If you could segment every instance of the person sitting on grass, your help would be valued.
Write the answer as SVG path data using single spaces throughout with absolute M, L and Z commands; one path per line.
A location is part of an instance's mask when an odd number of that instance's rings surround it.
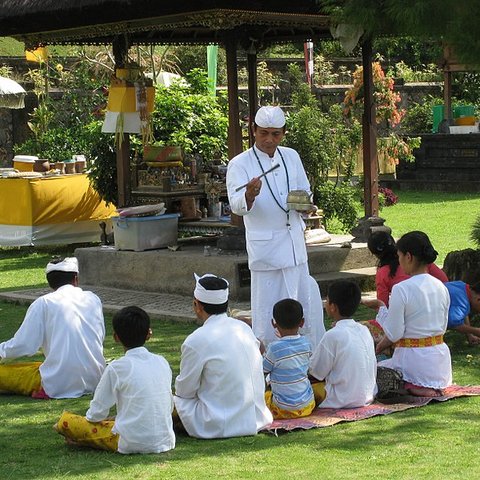
M 299 334 L 299 329 L 304 325 L 303 310 L 302 305 L 294 299 L 284 299 L 274 304 L 272 324 L 281 338 L 269 344 L 263 360 L 264 373 L 270 376 L 270 383 L 271 389 L 265 393 L 266 403 L 273 415 L 274 419 L 296 418 L 307 416 L 312 412 L 315 407 L 314 395 L 308 376 L 309 361 L 312 351 L 309 340 Z
M 314 352 L 310 362 L 310 374 L 314 381 L 313 386 L 317 403 L 321 408 L 348 408 L 361 407 L 369 404 L 373 401 L 377 391 L 376 378 L 377 365 L 373 340 L 367 328 L 351 318 L 360 304 L 361 294 L 359 286 L 354 282 L 340 279 L 329 286 L 326 302 L 326 311 L 333 321 L 333 328 L 327 331 Z
M 378 259 L 378 263 L 375 280 L 376 288 L 376 296 L 379 302 L 371 301 L 365 305 L 373 307 L 376 305 L 386 305 L 388 308 L 390 296 L 393 286 L 409 278 L 411 275 L 406 274 L 399 263 L 396 244 L 392 235 L 384 231 L 375 231 L 369 237 L 367 243 L 369 251 Z M 377 345 L 383 339 L 384 333 L 382 328 L 376 319 L 361 322 L 369 329 Z M 444 283 L 448 281 L 447 275 L 434 263 L 427 264 L 427 272 Z M 381 357 L 390 357 L 394 349 L 386 349 L 381 355 Z
M 161 453 L 175 448 L 175 437 L 172 418 L 173 400 L 171 388 L 172 374 L 169 364 L 162 356 L 150 352 L 143 346 L 151 334 L 149 315 L 142 309 L 134 305 L 122 309 L 115 314 L 112 321 L 115 341 L 123 345 L 125 355 L 109 364 L 101 378 L 85 417 L 68 412 L 64 412 L 54 428 L 65 438 L 68 443 L 125 454 L 136 453 Z M 114 420 L 108 419 L 110 408 L 116 406 L 117 414 Z
M 400 266 L 411 277 L 393 286 L 389 309 L 380 308 L 377 318 L 386 335 L 377 346 L 377 353 L 381 353 L 385 348 L 395 345 L 395 349 L 391 359 L 383 360 L 379 365 L 399 371 L 405 381 L 405 387 L 411 395 L 432 397 L 441 395 L 443 389 L 451 385 L 452 379 L 452 369 L 450 351 L 444 340 L 444 334 L 447 328 L 450 300 L 447 288 L 442 282 L 428 274 L 428 265 L 434 261 L 438 255 L 426 234 L 420 231 L 412 231 L 402 236 L 397 244 Z
M 480 328 L 471 325 L 469 317 L 473 314 L 480 313 L 480 282 L 470 285 L 462 281 L 451 281 L 444 284 L 448 290 L 450 301 L 450 305 L 448 311 L 448 320 L 447 329 L 454 330 L 465 334 L 470 345 L 476 345 L 480 343 Z M 378 310 L 385 306 L 383 302 L 378 299 L 374 300 L 365 299 L 361 302 L 366 306 Z M 388 310 L 381 310 L 378 315 L 380 319 L 384 318 Z
M 49 285 L 54 291 L 46 294 L 35 300 L 28 309 L 24 320 L 12 339 L 0 343 L 0 359 L 14 359 L 25 356 L 34 356 L 41 347 L 45 358 L 43 362 L 32 362 L 5 364 L 0 365 L 0 391 L 29 396 L 40 399 L 57 398 L 76 398 L 94 391 L 105 367 L 105 361 L 103 355 L 103 342 L 105 334 L 105 327 L 101 301 L 93 292 L 85 291 L 78 287 L 78 262 L 76 258 L 71 257 L 50 262 L 46 267 L 46 277 Z
M 384 231 L 372 232 L 368 239 L 367 244 L 370 252 L 378 258 L 378 264 L 375 281 L 377 298 L 383 302 L 388 308 L 391 291 L 394 285 L 410 277 L 402 268 L 399 263 L 396 244 L 394 238 L 388 233 Z M 427 273 L 438 279 L 444 283 L 448 281 L 447 275 L 434 263 L 427 264 Z
M 250 327 L 245 323 L 228 316 L 228 283 L 225 279 L 209 274 L 199 277 L 195 274 L 196 284 L 194 292 L 193 306 L 196 316 L 203 325 L 187 337 L 181 348 L 180 372 L 175 381 L 175 405 L 178 415 L 176 419 L 176 428 L 183 427 L 190 436 L 201 438 L 222 438 L 253 435 L 272 422 L 272 416 L 265 403 L 265 387 L 259 343 Z
M 450 305 L 448 315 L 448 323 L 447 328 L 452 329 L 465 334 L 470 345 L 475 345 L 480 343 L 480 328 L 472 326 L 469 318 L 471 314 L 480 313 L 480 281 L 475 284 L 469 285 L 462 281 L 452 281 L 445 284 L 449 293 L 450 299 Z

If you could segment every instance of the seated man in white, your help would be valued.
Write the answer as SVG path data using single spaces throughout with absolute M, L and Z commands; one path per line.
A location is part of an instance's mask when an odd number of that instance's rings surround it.
M 22 323 L 13 338 L 0 343 L 0 359 L 14 359 L 35 355 L 40 348 L 45 358 L 43 362 L 19 362 L 0 365 L 0 391 L 21 395 L 27 395 L 37 399 L 62 398 L 76 398 L 94 391 L 105 368 L 105 361 L 103 355 L 103 342 L 105 335 L 105 328 L 101 300 L 92 292 L 82 290 L 78 285 L 78 261 L 74 256 L 48 263 L 46 270 L 47 280 L 53 291 L 38 298 L 31 304 Z
M 227 315 L 228 303 L 228 282 L 224 279 L 208 274 L 201 277 L 195 275 L 196 281 L 193 304 L 194 311 L 203 325 L 187 337 L 181 348 L 180 373 L 176 379 L 174 401 L 179 418 L 188 434 L 198 438 L 222 438 L 257 434 L 259 430 L 272 422 L 272 416 L 265 403 L 264 395 L 265 389 L 262 359 L 259 348 L 259 342 L 248 325 Z

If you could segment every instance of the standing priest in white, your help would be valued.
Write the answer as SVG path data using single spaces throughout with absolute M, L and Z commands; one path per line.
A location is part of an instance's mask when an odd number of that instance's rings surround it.
M 308 336 L 314 349 L 325 332 L 319 288 L 309 273 L 304 233 L 305 225 L 300 213 L 287 207 L 287 195 L 292 190 L 305 190 L 311 195 L 310 185 L 298 153 L 289 147 L 278 147 L 285 134 L 285 116 L 280 107 L 260 107 L 256 115 L 254 127 L 255 143 L 251 148 L 235 157 L 229 162 L 227 174 L 227 187 L 230 206 L 233 213 L 244 217 L 247 249 L 251 276 L 251 301 L 253 332 L 265 345 L 276 339 L 271 321 L 274 304 L 281 299 L 290 298 L 300 301 L 305 312 L 305 325 L 301 332 Z M 278 168 L 259 179 L 261 175 L 278 164 Z M 239 187 L 247 184 L 245 189 Z
M 259 348 L 259 343 L 249 326 L 242 321 L 227 316 L 228 302 L 228 283 L 225 279 L 207 274 L 202 277 L 196 277 L 193 305 L 196 316 L 204 324 L 187 337 L 181 348 L 180 372 L 175 382 L 175 394 L 174 401 L 179 418 L 188 434 L 198 438 L 222 438 L 257 434 L 259 430 L 272 422 L 272 416 L 265 403 L 265 387 L 262 358 Z

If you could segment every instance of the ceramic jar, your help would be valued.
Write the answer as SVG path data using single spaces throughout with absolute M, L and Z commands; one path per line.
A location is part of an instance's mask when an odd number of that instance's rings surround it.
M 65 173 L 65 163 L 63 162 L 55 162 L 55 169 L 59 171 L 61 175 Z
M 33 171 L 38 172 L 48 172 L 50 169 L 50 164 L 48 160 L 46 159 L 36 159 L 33 166 Z
M 75 172 L 75 162 L 73 161 L 65 161 L 65 173 L 68 174 L 74 174 Z

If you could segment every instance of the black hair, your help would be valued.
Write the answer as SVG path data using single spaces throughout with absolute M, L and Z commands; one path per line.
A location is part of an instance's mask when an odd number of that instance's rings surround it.
M 61 287 L 68 284 L 73 284 L 75 279 L 79 275 L 75 272 L 70 272 L 58 271 L 54 270 L 46 274 L 46 278 L 49 285 L 54 291 Z M 55 265 L 62 262 L 66 259 L 62 257 L 57 257 L 48 262 Z
M 424 232 L 418 231 L 413 231 L 408 233 L 407 233 L 400 238 L 397 243 L 397 250 L 404 254 L 409 253 L 417 259 L 422 264 L 426 265 L 432 263 L 436 260 L 438 253 L 433 247 L 429 238 Z
M 114 315 L 112 320 L 113 330 L 124 347 L 129 349 L 143 346 L 149 333 L 150 325 L 150 320 L 149 316 L 142 308 L 135 306 L 129 306 L 123 308 Z
M 367 241 L 367 245 L 371 253 L 378 258 L 378 267 L 381 267 L 385 265 L 389 265 L 389 276 L 393 278 L 397 271 L 399 264 L 398 256 L 394 238 L 388 233 L 384 231 L 378 231 L 371 234 Z
M 476 293 L 476 294 L 480 294 L 480 282 L 475 282 L 477 283 L 471 284 L 469 286 L 470 290 Z
M 355 282 L 347 280 L 338 280 L 333 282 L 328 289 L 328 301 L 333 304 L 337 305 L 340 315 L 345 318 L 351 318 L 359 306 L 361 298 L 361 291 L 359 286 Z
M 199 283 L 207 290 L 224 290 L 228 288 L 227 282 L 222 278 L 214 276 L 210 276 L 199 279 Z M 219 304 L 213 304 L 205 303 L 197 299 L 198 302 L 202 304 L 204 311 L 210 315 L 214 315 L 223 313 L 227 312 L 228 308 L 228 299 L 225 303 Z
M 300 302 L 296 300 L 287 298 L 279 301 L 274 305 L 273 310 L 273 317 L 278 326 L 285 329 L 292 329 L 299 326 L 303 318 L 303 308 Z

